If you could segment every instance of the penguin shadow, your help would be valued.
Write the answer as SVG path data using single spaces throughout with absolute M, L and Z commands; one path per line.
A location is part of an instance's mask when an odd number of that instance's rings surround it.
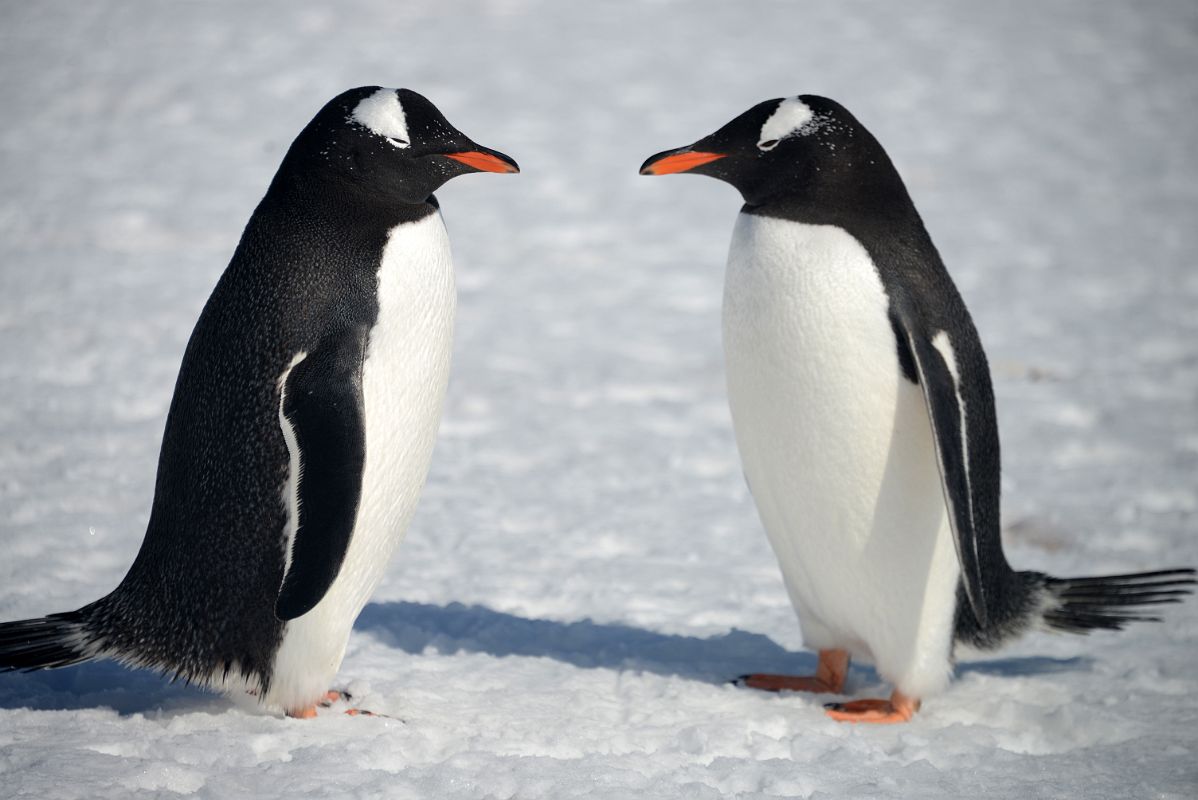
M 595 622 L 589 619 L 568 622 L 527 618 L 476 605 L 453 603 L 442 606 L 404 601 L 368 604 L 356 622 L 355 631 L 367 634 L 386 645 L 414 655 L 431 648 L 441 654 L 477 653 L 495 656 L 546 657 L 581 668 L 602 668 L 645 672 L 718 684 L 726 683 L 740 675 L 759 671 L 809 673 L 817 666 L 815 653 L 788 650 L 762 634 L 737 629 L 707 638 L 660 633 L 627 625 Z
M 58 710 L 110 709 L 123 717 L 139 714 L 161 714 L 170 715 L 209 708 L 215 713 L 225 710 L 229 703 L 216 694 L 164 678 L 160 673 L 142 669 L 132 669 L 111 661 L 97 661 L 60 669 L 23 673 L 0 673 L 0 709 Z
M 368 604 L 358 619 L 354 629 L 386 645 L 416 656 L 430 647 L 440 654 L 477 653 L 495 656 L 547 657 L 580 668 L 600 668 L 644 672 L 722 685 L 745 673 L 813 674 L 818 660 L 813 652 L 788 650 L 764 635 L 737 629 L 707 638 L 660 633 L 627 625 L 595 622 L 589 619 L 569 622 L 521 617 L 480 606 L 452 603 L 443 606 L 403 601 Z M 128 668 L 111 661 L 98 661 L 61 669 L 24 673 L 0 673 L 0 708 L 40 710 L 111 709 L 122 717 L 140 714 L 174 714 L 206 710 L 216 714 L 232 708 L 228 701 L 210 692 L 167 679 L 155 671 Z M 957 677 L 970 673 L 1012 677 L 1088 671 L 1094 660 L 1088 657 L 1059 658 L 1028 656 L 958 663 Z M 882 683 L 872 666 L 853 663 L 848 690 L 852 692 Z
M 765 672 L 799 675 L 813 674 L 818 661 L 814 652 L 788 650 L 763 634 L 736 629 L 708 638 L 659 633 L 627 625 L 595 622 L 589 619 L 570 622 L 522 617 L 481 606 L 452 603 L 442 606 L 404 601 L 368 604 L 356 622 L 355 630 L 369 635 L 385 645 L 416 655 L 430 648 L 445 656 L 463 652 L 496 656 L 546 657 L 580 668 L 601 668 L 643 672 L 723 685 L 748 672 Z M 966 662 L 957 664 L 957 676 L 972 673 L 1014 677 L 1089 670 L 1093 660 L 1086 657 L 1058 658 L 1031 656 Z M 872 666 L 853 663 L 849 691 L 882 683 Z
M 1021 677 L 1073 672 L 1086 672 L 1091 670 L 1094 659 L 1088 656 L 1078 656 L 1066 658 L 1058 658 L 1043 656 L 1024 656 L 965 662 L 960 662 L 955 666 L 958 678 L 971 673 L 1004 677 Z

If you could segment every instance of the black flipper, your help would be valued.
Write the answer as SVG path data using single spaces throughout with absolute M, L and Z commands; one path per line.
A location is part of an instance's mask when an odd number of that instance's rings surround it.
M 285 383 L 281 411 L 293 433 L 300 456 L 297 528 L 291 548 L 291 558 L 274 610 L 279 619 L 288 620 L 304 615 L 320 602 L 337 576 L 348 548 L 359 506 L 365 457 L 365 425 L 362 392 L 362 368 L 366 345 L 366 329 L 356 329 L 325 337 L 316 349 L 292 367 Z
M 1000 470 L 997 428 L 987 363 L 971 325 L 956 329 L 969 334 L 953 337 L 943 330 L 925 331 L 916 315 L 902 304 L 892 305 L 892 325 L 905 339 L 928 410 L 946 504 L 962 572 L 962 584 L 976 620 L 985 629 L 1010 571 L 1002 553 L 999 510 Z

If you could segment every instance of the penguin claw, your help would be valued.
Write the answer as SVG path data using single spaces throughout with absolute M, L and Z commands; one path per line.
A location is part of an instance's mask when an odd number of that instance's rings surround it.
M 307 720 L 316 718 L 318 715 L 317 706 L 313 706 L 297 711 L 290 711 L 285 715 L 290 718 Z M 343 713 L 348 716 L 358 716 L 373 717 L 389 719 L 394 719 L 393 717 L 364 709 L 354 708 L 348 708 Z M 331 708 L 332 703 L 323 700 L 319 705 L 320 708 Z
M 343 701 L 348 702 L 352 699 L 352 695 L 348 692 L 336 690 L 329 690 L 317 703 L 297 711 L 288 711 L 285 716 L 298 719 L 312 719 L 318 716 L 317 708 L 326 709 L 332 708 L 334 703 Z M 351 716 L 384 716 L 368 711 L 355 708 L 349 708 L 344 713 Z
M 343 701 L 348 702 L 352 701 L 353 695 L 347 691 L 329 690 L 325 695 L 323 700 L 318 703 L 320 708 L 331 708 L 335 703 Z M 374 717 L 388 719 L 394 719 L 393 717 L 364 709 L 350 707 L 343 712 L 346 716 L 359 716 Z M 315 707 L 313 707 L 311 716 L 307 716 L 303 718 L 310 718 L 316 716 Z
M 286 717 L 297 719 L 314 719 L 317 715 L 316 705 L 314 705 L 299 710 L 286 712 Z
M 839 693 L 843 689 L 848 671 L 850 659 L 847 651 L 835 649 L 820 649 L 818 657 L 818 663 L 815 676 L 797 676 L 756 673 L 739 676 L 733 683 L 739 686 L 774 692 L 785 691 L 798 691 L 818 693 Z
M 813 676 L 794 676 L 757 673 L 738 677 L 733 683 L 741 687 L 773 692 L 796 691 L 815 693 L 835 693 L 840 690 L 821 678 Z
M 403 723 L 403 720 L 389 715 L 358 708 L 351 708 L 345 710 L 344 714 L 348 716 L 360 716 L 376 718 L 380 719 L 393 720 Z
M 920 701 L 906 696 L 899 692 L 894 691 L 890 700 L 876 699 L 865 699 L 842 702 L 832 702 L 824 705 L 826 715 L 839 722 L 885 724 L 908 722 L 920 707 Z

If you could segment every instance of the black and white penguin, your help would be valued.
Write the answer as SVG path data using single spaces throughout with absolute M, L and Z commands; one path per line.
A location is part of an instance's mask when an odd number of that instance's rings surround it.
M 76 611 L 0 624 L 0 669 L 39 670 L 103 657 L 162 671 L 213 689 L 256 695 L 263 706 L 295 716 L 312 716 L 340 665 L 352 625 L 377 584 L 409 524 L 429 468 L 449 372 L 456 292 L 449 242 L 434 191 L 451 178 L 473 172 L 518 173 L 514 160 L 476 144 L 452 126 L 430 101 L 411 90 L 363 87 L 344 92 L 324 106 L 293 142 L 192 333 L 181 366 L 164 433 L 150 522 L 139 555 L 116 591 Z
M 999 524 L 1000 460 L 995 407 L 988 364 L 972 320 L 892 163 L 876 139 L 840 104 L 806 95 L 760 103 L 694 145 L 656 154 L 644 163 L 641 174 L 697 173 L 723 180 L 739 190 L 745 201 L 734 230 L 725 279 L 723 330 L 728 393 L 736 437 L 749 487 L 777 558 L 806 643 L 821 652 L 816 676 L 748 675 L 741 680 L 751 687 L 840 693 L 851 656 L 869 659 L 895 690 L 888 700 L 862 700 L 829 705 L 829 716 L 846 721 L 895 722 L 909 720 L 924 698 L 944 688 L 952 673 L 954 648 L 995 649 L 1034 627 L 1081 633 L 1148 619 L 1138 607 L 1179 601 L 1194 570 L 1175 569 L 1129 575 L 1068 579 L 1012 570 L 1003 554 Z

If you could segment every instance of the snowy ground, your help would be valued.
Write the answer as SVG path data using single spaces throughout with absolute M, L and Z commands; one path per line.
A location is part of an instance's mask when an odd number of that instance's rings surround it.
M 962 665 L 958 681 L 906 727 L 850 727 L 826 721 L 817 698 L 762 695 L 723 683 L 746 670 L 806 670 L 812 665 L 741 478 L 725 404 L 718 327 L 722 264 L 738 200 L 728 187 L 696 178 L 640 179 L 635 172 L 645 155 L 694 140 L 761 99 L 811 91 L 845 102 L 888 146 L 973 311 L 994 367 L 1005 459 L 1005 521 L 1013 563 L 1066 575 L 1198 564 L 1198 7 L 1191 2 L 691 3 L 421 2 L 94 3 L 1 1 L 0 16 L 0 620 L 72 609 L 112 589 L 134 557 L 148 513 L 159 438 L 180 356 L 192 324 L 290 139 L 326 99 L 355 84 L 404 85 L 426 93 L 468 134 L 517 158 L 523 176 L 462 178 L 439 193 L 458 257 L 461 306 L 449 406 L 427 492 L 407 541 L 352 638 L 340 679 L 386 718 L 278 719 L 108 664 L 0 678 L 0 797 L 714 798 L 718 797 L 1191 798 L 1198 789 L 1198 602 L 1169 610 L 1167 623 L 1089 639 L 1036 635 L 993 659 Z M 853 669 L 853 693 L 881 690 L 869 669 Z

